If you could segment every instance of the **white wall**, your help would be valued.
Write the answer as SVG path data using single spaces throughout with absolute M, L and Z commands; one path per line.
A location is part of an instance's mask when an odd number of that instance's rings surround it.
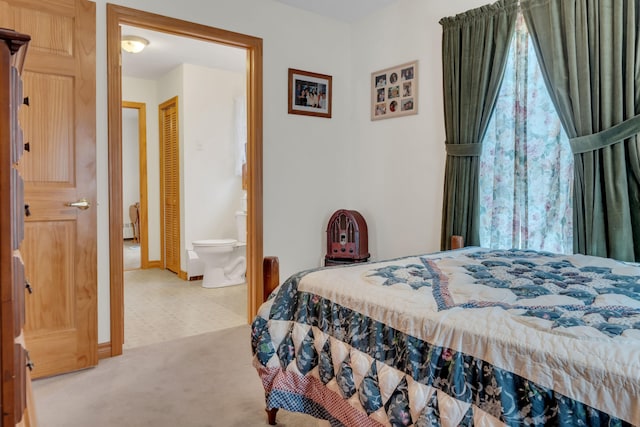
M 355 134 L 350 145 L 352 164 L 350 169 L 355 187 L 351 188 L 351 202 L 367 220 L 369 228 L 369 244 L 372 257 L 382 259 L 439 250 L 445 157 L 444 144 L 445 136 L 442 92 L 441 27 L 438 22 L 442 17 L 450 16 L 488 3 L 492 0 L 449 0 L 445 1 L 399 0 L 382 11 L 354 24 L 352 28 L 353 104 L 353 126 Z M 370 120 L 370 80 L 372 72 L 402 64 L 418 59 L 419 114 L 375 121 Z
M 241 176 L 235 174 L 236 156 L 234 121 L 234 98 L 245 96 L 245 74 L 184 64 L 184 95 L 182 105 L 184 116 L 181 126 L 184 131 L 184 138 L 181 142 L 184 148 L 184 164 L 180 167 L 185 171 L 181 190 L 184 194 L 184 203 L 182 211 L 185 232 L 182 239 L 181 254 L 185 254 L 185 249 L 192 249 L 192 241 L 206 239 L 237 238 L 235 212 L 239 210 L 242 192 Z M 182 270 L 186 272 L 186 261 L 183 255 L 181 259 Z
M 131 222 L 129 209 L 130 205 L 140 202 L 139 146 L 138 115 L 137 109 L 123 108 L 122 119 L 122 181 L 123 189 L 122 193 L 123 205 L 123 223 L 128 232 L 124 237 L 129 238 L 133 237 L 133 231 L 131 226 Z
M 324 253 L 326 224 L 333 211 L 342 208 L 359 210 L 365 217 L 369 226 L 371 254 L 377 258 L 438 249 L 444 160 L 444 138 L 439 19 L 490 2 L 486 0 L 449 0 L 445 2 L 417 0 L 399 0 L 381 12 L 352 25 L 309 13 L 269 0 L 200 1 L 142 0 L 121 0 L 109 2 L 263 38 L 264 82 L 264 142 L 263 149 L 264 213 L 264 254 L 280 256 L 280 275 L 286 276 L 301 269 L 317 266 Z M 99 224 L 99 342 L 109 340 L 108 267 L 107 117 L 106 62 L 106 0 L 97 0 L 97 112 Z M 419 59 L 420 102 L 418 115 L 371 122 L 369 118 L 369 82 L 371 72 L 413 60 Z M 287 114 L 287 68 L 294 68 L 333 75 L 332 119 Z

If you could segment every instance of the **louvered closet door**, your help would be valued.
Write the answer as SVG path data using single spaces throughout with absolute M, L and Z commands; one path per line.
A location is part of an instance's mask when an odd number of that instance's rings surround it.
M 161 151 L 161 177 L 162 209 L 161 213 L 163 238 L 163 245 L 165 268 L 179 275 L 180 269 L 180 205 L 179 182 L 179 138 L 178 115 L 178 98 L 174 97 L 159 106 L 160 121 Z

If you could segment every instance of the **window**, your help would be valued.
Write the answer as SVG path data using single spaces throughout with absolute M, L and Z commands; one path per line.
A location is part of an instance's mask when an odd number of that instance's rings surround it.
M 480 170 L 480 242 L 483 247 L 532 249 L 563 253 L 573 253 L 572 226 L 573 156 L 567 139 L 545 85 L 523 16 L 519 14 L 517 21 L 505 73 L 493 115 L 483 142 Z

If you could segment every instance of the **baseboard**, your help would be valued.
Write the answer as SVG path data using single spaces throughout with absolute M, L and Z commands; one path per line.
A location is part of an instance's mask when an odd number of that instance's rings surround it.
M 178 277 L 184 280 L 188 280 L 187 272 L 185 271 L 180 270 L 179 274 L 178 272 Z
M 149 261 L 147 265 L 148 268 L 157 268 L 162 269 L 163 267 L 162 263 L 160 260 L 156 260 L 154 261 Z
M 112 357 L 111 356 L 111 341 L 104 343 L 99 343 L 98 346 L 98 359 L 100 360 L 108 358 Z

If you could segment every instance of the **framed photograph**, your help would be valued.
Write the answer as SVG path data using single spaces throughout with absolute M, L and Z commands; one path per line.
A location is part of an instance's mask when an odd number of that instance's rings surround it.
M 378 71 L 371 74 L 371 120 L 377 120 L 408 115 L 417 114 L 418 108 L 418 60 L 393 67 Z
M 332 76 L 288 68 L 288 114 L 296 114 L 331 118 L 332 90 Z

